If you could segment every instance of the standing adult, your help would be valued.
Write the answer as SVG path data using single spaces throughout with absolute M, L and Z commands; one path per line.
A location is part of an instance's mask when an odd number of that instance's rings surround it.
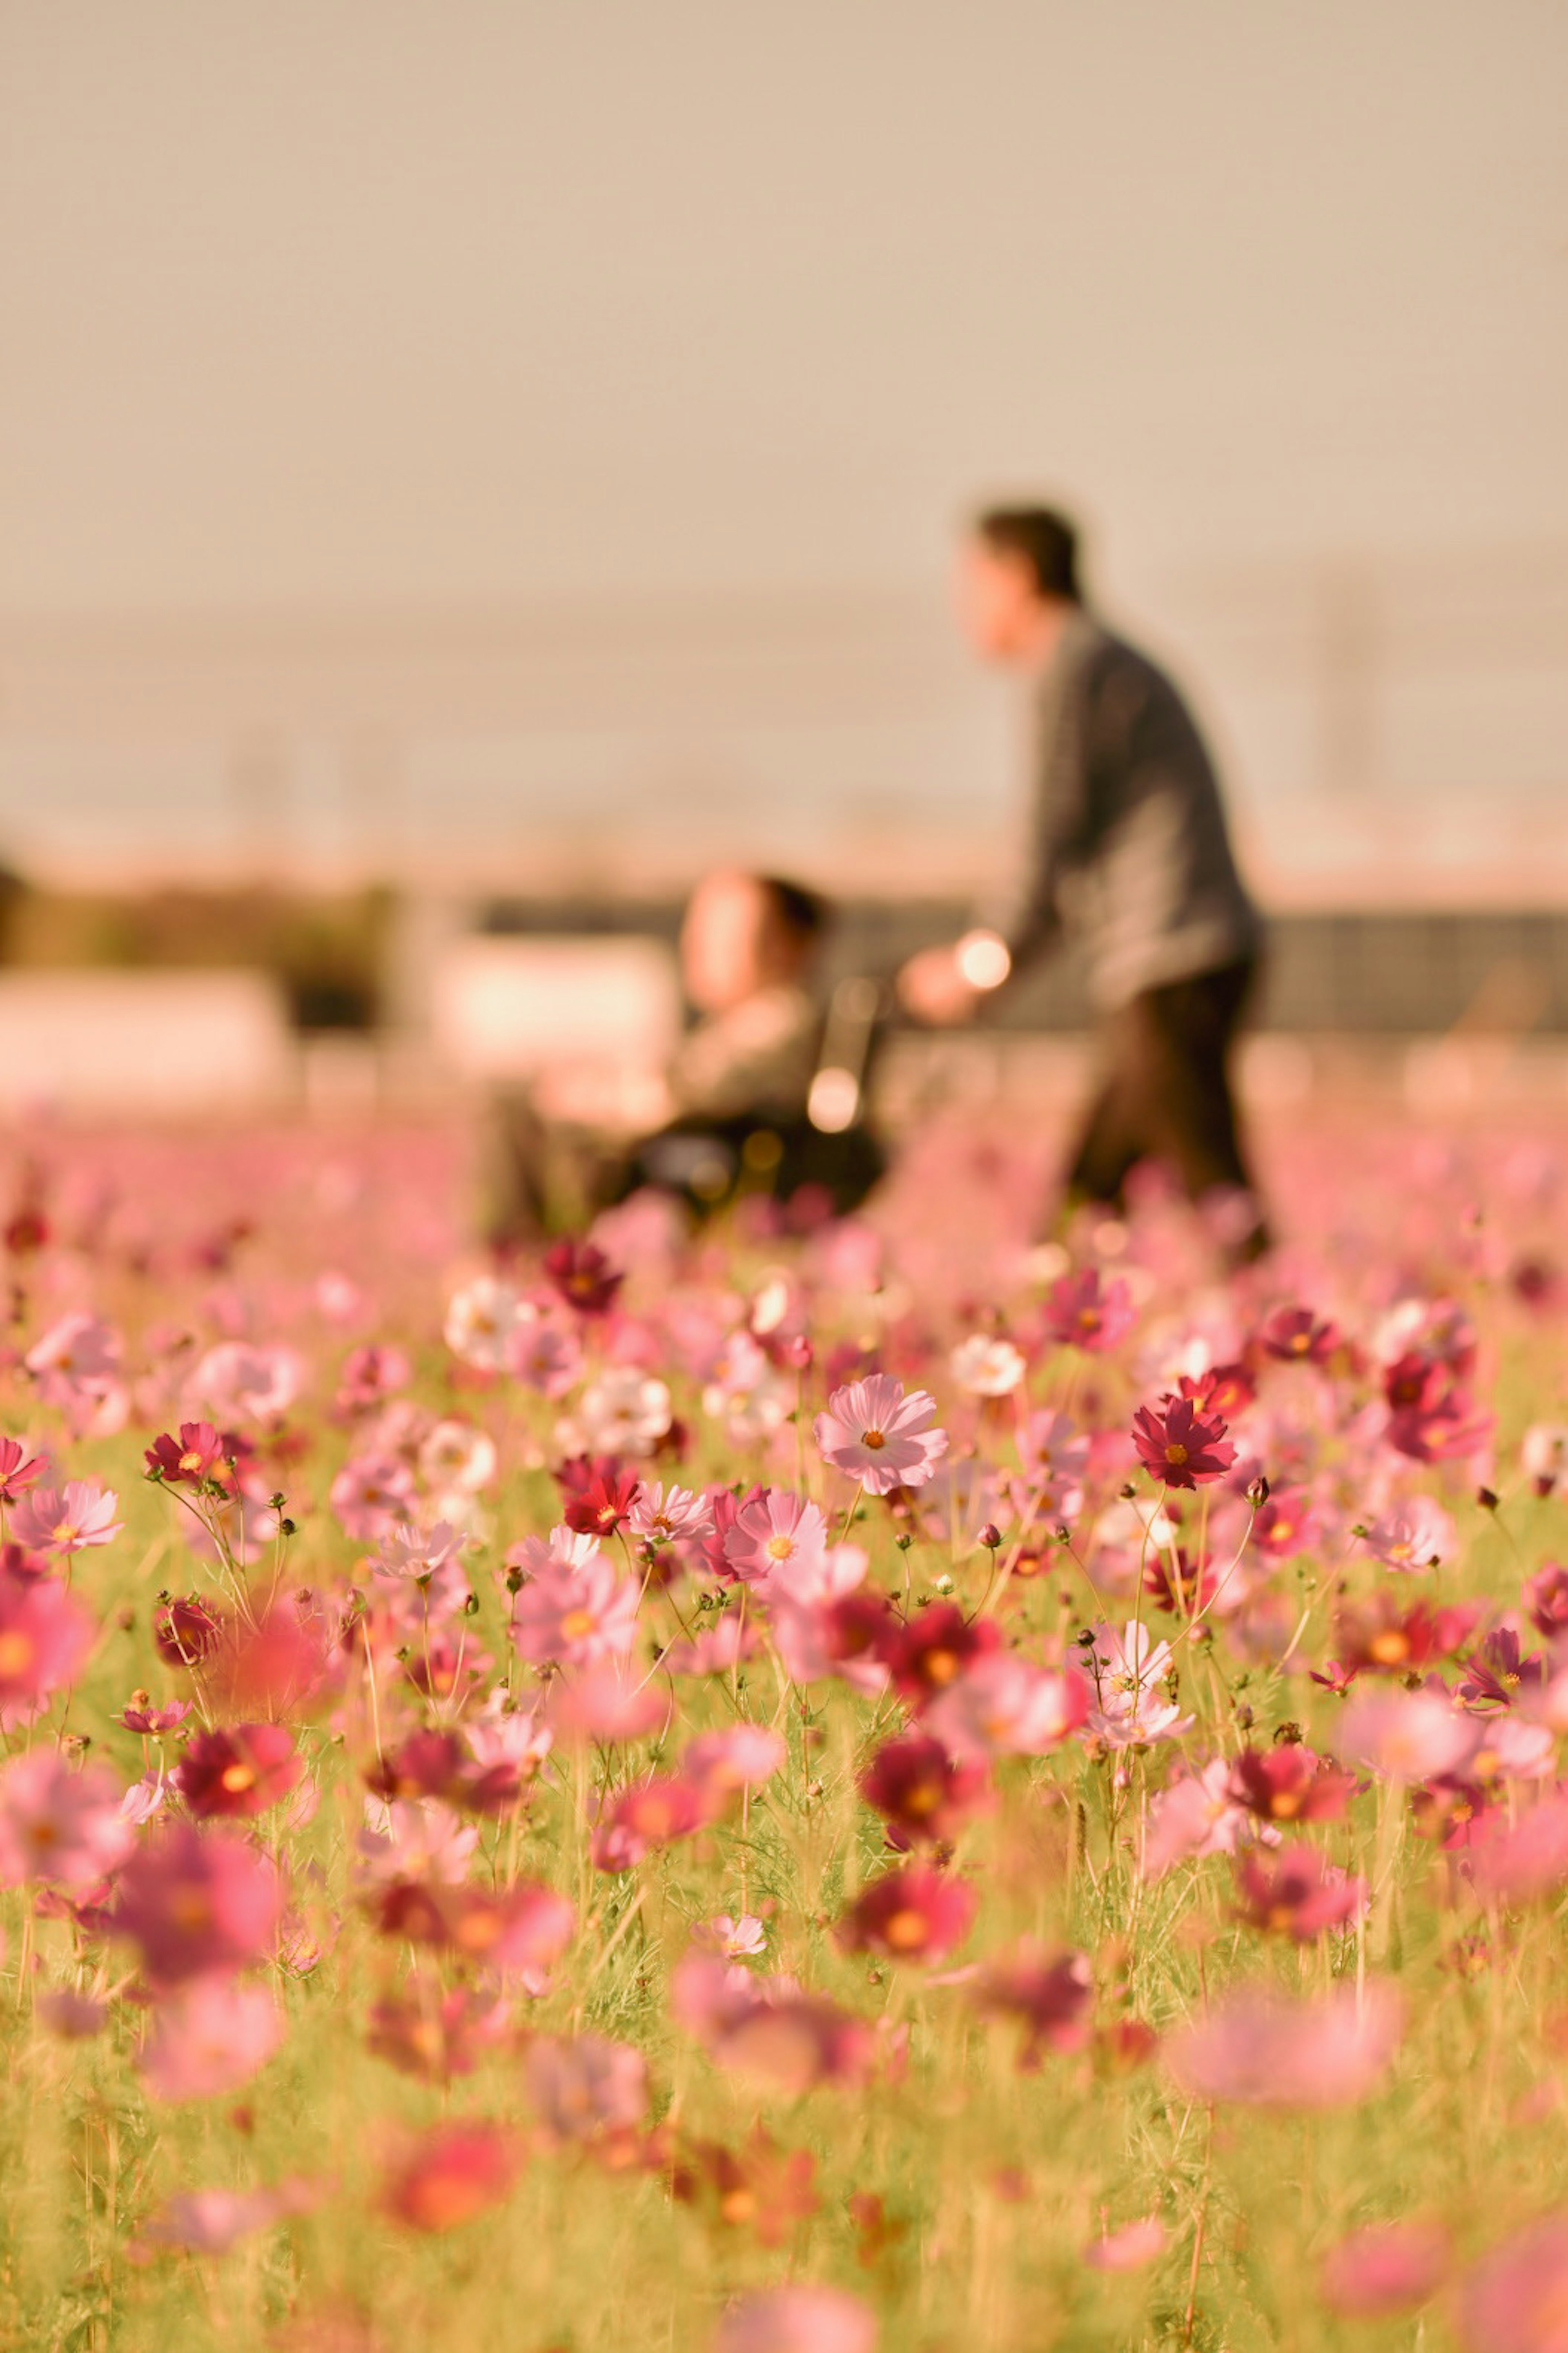
M 975 927 L 956 943 L 919 953 L 900 971 L 899 996 L 915 1018 L 943 1025 L 969 1020 L 987 997 L 1068 935 L 1081 944 L 1100 1018 L 1100 1080 L 1064 1173 L 1067 1202 L 1121 1205 L 1128 1175 L 1143 1159 L 1164 1163 L 1194 1202 L 1218 1196 L 1229 1250 L 1239 1260 L 1259 1255 L 1268 1239 L 1240 1136 L 1229 1071 L 1230 1050 L 1254 979 L 1262 923 L 1237 872 L 1213 761 L 1180 691 L 1152 659 L 1107 628 L 1080 595 L 1077 533 L 1067 518 L 1046 507 L 1014 506 L 982 512 L 964 539 L 957 581 L 960 620 L 977 652 L 1016 675 L 1029 693 L 1034 739 L 1031 777 L 1001 885 Z

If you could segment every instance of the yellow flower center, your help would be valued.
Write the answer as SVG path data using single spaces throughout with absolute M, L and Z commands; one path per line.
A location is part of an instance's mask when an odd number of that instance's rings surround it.
M 597 1621 L 594 1611 L 584 1607 L 567 1612 L 562 1620 L 561 1631 L 569 1640 L 582 1640 L 593 1631 Z
M 862 1434 L 862 1444 L 868 1450 L 874 1451 L 880 1451 L 885 1447 L 886 1441 L 885 1434 L 879 1429 L 867 1429 Z
M 925 1915 L 910 1906 L 896 1911 L 888 1920 L 884 1931 L 884 1940 L 894 1951 L 914 1951 L 928 1942 L 929 1929 Z
M 1179 1442 L 1173 1442 L 1167 1445 L 1164 1451 L 1164 1458 L 1169 1464 L 1178 1467 L 1184 1464 L 1188 1459 L 1188 1450 Z

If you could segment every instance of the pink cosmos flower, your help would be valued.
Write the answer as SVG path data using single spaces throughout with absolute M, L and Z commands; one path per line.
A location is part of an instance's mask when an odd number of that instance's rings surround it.
M 756 2292 L 744 2297 L 724 2315 L 713 2341 L 713 2353 L 874 2353 L 879 2333 L 875 2314 L 861 2299 L 829 2286 L 794 2285 Z
M 1168 2242 L 1166 2230 L 1157 2216 L 1147 2216 L 1131 2221 L 1090 2242 L 1083 2250 L 1082 2260 L 1091 2269 L 1118 2273 L 1141 2268 L 1163 2254 Z
M 1098 1269 L 1090 1268 L 1059 1278 L 1050 1288 L 1042 1313 L 1043 1335 L 1055 1345 L 1077 1347 L 1089 1353 L 1101 1353 L 1111 1348 L 1132 1325 L 1136 1313 L 1128 1283 L 1119 1278 L 1104 1284 Z
M 1070 1950 L 1049 1956 L 1029 1940 L 984 1964 L 976 1981 L 973 1999 L 984 2016 L 1016 2021 L 1024 2029 L 1016 2063 L 1021 2073 L 1037 2071 L 1045 2052 L 1069 2053 L 1082 2048 L 1089 2039 L 1094 1989 L 1089 1962 L 1083 1953 Z
M 477 1824 L 464 1821 L 449 1806 L 434 1800 L 378 1802 L 373 1799 L 366 1804 L 364 1828 L 356 1835 L 355 1847 L 361 1867 L 373 1882 L 434 1879 L 455 1884 L 464 1880 L 480 1835 Z
M 1456 1708 L 1447 1698 L 1433 1691 L 1363 1690 L 1352 1696 L 1340 1717 L 1335 1744 L 1342 1756 L 1391 1779 L 1413 1783 L 1460 1769 L 1479 1747 L 1483 1733 L 1476 1720 Z
M 392 1454 L 353 1457 L 335 1476 L 330 1491 L 330 1502 L 345 1533 L 358 1542 L 379 1543 L 399 1524 L 411 1516 L 416 1500 L 414 1474 L 406 1464 Z
M 652 1775 L 616 1794 L 606 1806 L 595 1831 L 590 1852 L 596 1868 L 612 1873 L 630 1869 L 651 1851 L 693 1833 L 713 1820 L 722 1809 L 723 1797 L 687 1775 Z
M 124 1525 L 115 1517 L 117 1495 L 100 1488 L 96 1481 L 68 1482 L 62 1491 L 39 1485 L 23 1497 L 15 1508 L 12 1525 L 16 1540 L 42 1553 L 68 1556 L 80 1550 L 109 1544 Z
M 1468 2353 L 1568 2353 L 1568 2211 L 1559 2208 L 1510 2236 L 1473 2266 L 1463 2282 L 1459 2301 L 1460 2336 Z
M 1165 2061 L 1184 2090 L 1200 2098 L 1254 2105 L 1311 2108 L 1354 2105 L 1369 2094 L 1384 2075 L 1403 2036 L 1403 2006 L 1393 1986 L 1373 1979 L 1361 1990 L 1344 1984 L 1315 2001 L 1293 2002 L 1264 1989 L 1243 1988 L 1195 2019 L 1164 2043 Z
M 885 1874 L 864 1891 L 838 1925 L 837 1936 L 844 1950 L 873 1952 L 893 1961 L 931 1963 L 941 1960 L 966 1937 L 979 1905 L 973 1884 L 925 1863 L 914 1863 Z
M 0 1730 L 25 1720 L 56 1691 L 73 1679 L 92 1644 L 93 1622 L 66 1591 L 50 1577 L 20 1577 L 0 1569 Z
M 144 2225 L 128 2250 L 132 2261 L 144 2262 L 161 2249 L 174 2249 L 196 2254 L 218 2255 L 226 2253 L 238 2240 L 283 2218 L 309 2211 L 325 2193 L 326 2186 L 300 2178 L 282 2181 L 275 2189 L 245 2191 L 216 2188 L 181 2193 L 169 2200 Z
M 503 1353 L 504 1366 L 527 1388 L 550 1399 L 563 1399 L 583 1375 L 583 1348 L 575 1332 L 557 1324 L 536 1309 L 525 1306 L 520 1313 Z
M 521 2170 L 523 2154 L 514 2136 L 496 2125 L 468 2121 L 437 2126 L 425 2134 L 384 2177 L 379 2201 L 387 2213 L 406 2226 L 427 2233 L 440 2232 L 468 2222 L 505 2200 Z
M 714 1955 L 692 1949 L 677 1964 L 670 1979 L 670 2008 L 677 2023 L 694 2035 L 719 2063 L 797 2096 L 823 2083 L 858 2084 L 869 2073 L 875 2049 L 870 2028 L 825 1998 L 805 1993 L 791 1980 L 759 1977 Z
M 1326 1862 L 1317 1850 L 1300 1842 L 1266 1856 L 1250 1852 L 1238 1863 L 1237 1915 L 1256 1928 L 1286 1934 L 1298 1943 L 1308 1943 L 1331 1927 L 1342 1926 L 1365 1909 L 1368 1894 L 1366 1881 Z
M 112 1872 L 129 1852 L 132 1841 L 121 1811 L 122 1790 L 115 1776 L 103 1767 L 72 1769 L 54 1748 L 39 1747 L 13 1760 L 0 1771 L 0 1883 L 12 1884 L 36 1878 L 71 1889 L 84 1888 Z
M 571 2036 L 536 2036 L 529 2042 L 524 2060 L 524 2074 L 530 2099 L 546 2133 L 556 2142 L 589 2141 L 605 2133 L 635 2131 L 643 2123 L 648 2102 L 647 2062 L 636 2047 L 592 2033 Z
M 1011 1652 L 993 1651 L 979 1655 L 944 1690 L 925 1714 L 926 1727 L 959 1763 L 1003 1755 L 1044 1755 L 1086 1722 L 1094 1695 L 1086 1679 L 1075 1670 L 1048 1670 L 1036 1666 Z
M 1477 1888 L 1484 1897 L 1517 1903 L 1553 1895 L 1568 1880 L 1568 1796 L 1558 1794 L 1527 1809 L 1510 1828 L 1489 1827 L 1487 1833 L 1473 1841 L 1468 1852 L 1469 1868 Z
M 1247 1809 L 1233 1791 L 1229 1759 L 1215 1757 L 1197 1771 L 1173 1780 L 1150 1799 L 1142 1864 L 1144 1877 L 1158 1878 L 1179 1862 L 1222 1853 L 1234 1853 L 1244 1840 L 1254 1834 Z
M 247 2084 L 279 2046 L 284 2035 L 283 2020 L 272 1997 L 264 1988 L 234 1984 L 219 1978 L 201 1977 L 158 2007 L 140 2057 L 141 2073 L 156 2097 L 171 2102 L 225 2095 Z
M 179 1822 L 135 1852 L 120 1875 L 111 1924 L 140 1947 L 144 1969 L 154 1984 L 175 1985 L 208 1973 L 236 1970 L 259 1958 L 273 1943 L 280 1910 L 280 1893 L 273 1865 L 246 1841 L 229 1833 L 201 1831 Z
M 803 1598 L 808 1597 L 826 1558 L 826 1530 L 822 1513 L 804 1497 L 778 1489 L 768 1489 L 759 1499 L 741 1508 L 724 1540 L 724 1559 L 734 1577 L 746 1584 L 778 1583 L 781 1588 Z
M 1222 1476 L 1236 1462 L 1236 1449 L 1225 1440 L 1226 1421 L 1216 1414 L 1204 1416 L 1190 1398 L 1164 1398 L 1157 1408 L 1140 1408 L 1133 1419 L 1133 1436 L 1137 1452 L 1150 1474 L 1170 1488 L 1188 1489 Z
M 946 1432 L 933 1426 L 937 1409 L 934 1399 L 922 1389 L 906 1394 L 902 1383 L 887 1375 L 876 1374 L 834 1390 L 814 1426 L 816 1441 L 826 1461 L 858 1481 L 865 1493 L 882 1495 L 900 1488 L 916 1488 L 929 1480 L 949 1443 Z
M 1320 2269 L 1320 2292 L 1326 2308 L 1349 2318 L 1380 2319 L 1413 2311 L 1431 2297 L 1442 2283 L 1449 2261 L 1447 2234 L 1436 2224 L 1409 2221 L 1367 2226 L 1352 2232 L 1327 2251 Z
M 663 1683 L 654 1683 L 626 1658 L 604 1656 L 575 1672 L 556 1677 L 546 1701 L 549 1732 L 567 1741 L 627 1742 L 647 1736 L 669 1721 L 673 1708 Z
M 626 1655 L 636 1641 L 639 1592 L 635 1580 L 619 1577 L 611 1562 L 595 1546 L 591 1556 L 574 1569 L 552 1568 L 535 1575 L 518 1595 L 511 1628 L 512 1640 L 521 1656 L 538 1665 L 550 1662 L 580 1668 L 607 1657 Z
M 788 1752 L 783 1736 L 773 1728 L 743 1721 L 698 1736 L 688 1745 L 681 1760 L 683 1772 L 721 1799 L 746 1788 L 757 1788 L 784 1767 Z

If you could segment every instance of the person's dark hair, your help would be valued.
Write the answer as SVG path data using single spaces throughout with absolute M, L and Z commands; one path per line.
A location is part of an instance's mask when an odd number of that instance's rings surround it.
M 1027 564 L 1041 594 L 1077 603 L 1081 601 L 1078 565 L 1079 544 L 1077 528 L 1061 512 L 1045 506 L 995 506 L 980 512 L 973 523 L 976 535 L 994 550 L 1018 557 Z
M 828 925 L 827 902 L 805 886 L 786 878 L 761 872 L 754 879 L 766 896 L 773 913 L 790 937 L 804 947 L 818 942 Z

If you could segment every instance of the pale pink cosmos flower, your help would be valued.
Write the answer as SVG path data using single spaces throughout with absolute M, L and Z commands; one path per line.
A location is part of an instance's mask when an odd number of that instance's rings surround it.
M 1010 1651 L 983 1653 L 942 1692 L 924 1715 L 927 1727 L 958 1763 L 975 1761 L 1000 1755 L 1042 1755 L 1058 1746 L 1085 1721 L 1094 1695 L 1085 1678 L 1075 1670 L 1053 1670 L 1037 1666 Z
M 203 1977 L 158 2007 L 140 2057 L 140 2069 L 150 2089 L 161 2099 L 174 2102 L 229 2094 L 248 2082 L 278 2048 L 284 2037 L 283 2019 L 272 1996 L 264 1988 L 234 1984 L 219 1978 Z
M 1051 1410 L 1030 1415 L 1016 1440 L 1029 1499 L 1040 1519 L 1074 1518 L 1081 1508 L 1083 1484 L 1090 1451 L 1089 1436 L 1079 1433 L 1067 1413 Z
M 673 1411 L 668 1385 L 636 1364 L 616 1364 L 606 1367 L 584 1387 L 568 1422 L 558 1427 L 557 1439 L 566 1453 L 644 1458 L 651 1454 L 670 1426 Z
M 181 2193 L 168 2200 L 142 2228 L 127 2251 L 134 2261 L 144 2262 L 159 2249 L 175 2249 L 193 2253 L 214 2255 L 225 2253 L 242 2238 L 281 2219 L 309 2211 L 326 2192 L 326 2186 L 300 2179 L 283 2180 L 273 2189 L 235 2190 L 217 2187 Z
M 23 1360 L 47 1398 L 58 1403 L 105 1392 L 118 1378 L 121 1358 L 121 1342 L 112 1327 L 89 1313 L 78 1311 L 67 1314 L 35 1343 Z
M 513 1287 L 492 1276 L 481 1275 L 454 1293 L 448 1303 L 444 1326 L 445 1344 L 455 1356 L 477 1370 L 498 1372 L 511 1368 L 512 1346 L 519 1326 L 528 1321 L 538 1322 L 538 1311 L 526 1303 Z
M 1315 2001 L 1293 2001 L 1266 1988 L 1249 1987 L 1232 1994 L 1170 2037 L 1163 2047 L 1166 2063 L 1183 2088 L 1196 2097 L 1251 2105 L 1314 2108 L 1353 2105 L 1367 2095 L 1383 2077 L 1402 2039 L 1404 2013 L 1398 1991 L 1384 1980 L 1370 1980 L 1361 1989 L 1343 1983 Z
M 731 1961 L 762 1954 L 765 1948 L 766 1936 L 763 1924 L 758 1916 L 746 1914 L 737 1918 L 727 1914 L 721 1914 L 708 1920 L 693 1924 L 692 1943 L 704 1951 L 716 1953 Z
M 710 1363 L 701 1398 L 703 1414 L 722 1424 L 731 1443 L 741 1446 L 756 1443 L 779 1429 L 796 1403 L 796 1383 L 775 1366 L 751 1334 L 741 1331 L 730 1335 Z
M 575 1531 L 560 1523 L 544 1538 L 530 1535 L 510 1549 L 505 1556 L 507 1567 L 520 1569 L 529 1578 L 543 1574 L 582 1570 L 602 1557 L 601 1540 L 591 1533 Z
M 1419 1495 L 1396 1504 L 1378 1514 L 1363 1530 L 1362 1540 L 1376 1559 L 1390 1568 L 1410 1572 L 1438 1567 L 1453 1557 L 1458 1539 L 1453 1517 L 1432 1499 Z
M 673 1710 L 662 1680 L 655 1683 L 632 1662 L 622 1657 L 602 1657 L 575 1672 L 556 1677 L 546 1702 L 550 1730 L 569 1742 L 626 1742 L 653 1733 L 668 1721 Z
M 411 1523 L 393 1527 L 381 1540 L 374 1565 L 376 1573 L 396 1579 L 429 1579 L 458 1556 L 468 1539 L 443 1519 L 425 1532 Z
M 1436 2224 L 1405 2221 L 1367 2226 L 1353 2232 L 1329 2249 L 1320 2267 L 1320 2293 L 1329 2310 L 1352 2318 L 1380 2319 L 1414 2310 L 1429 2299 L 1441 2284 L 1449 2263 L 1447 2234 Z
M 775 1583 L 784 1589 L 805 1596 L 815 1584 L 826 1558 L 826 1532 L 822 1512 L 805 1498 L 780 1489 L 769 1489 L 764 1495 L 741 1510 L 724 1541 L 725 1562 L 738 1579 L 748 1584 Z
M 271 1428 L 280 1421 L 303 1388 L 304 1368 L 299 1356 L 289 1347 L 233 1340 L 219 1343 L 203 1356 L 191 1377 L 190 1392 L 193 1400 L 206 1407 L 221 1423 L 241 1422 Z
M 452 1417 L 436 1422 L 420 1440 L 418 1459 L 420 1476 L 439 1492 L 473 1494 L 489 1484 L 496 1473 L 499 1461 L 495 1442 L 487 1432 L 469 1423 Z
M 626 1522 L 631 1533 L 647 1544 L 671 1545 L 701 1542 L 714 1535 L 712 1511 L 707 1498 L 674 1484 L 668 1489 L 656 1481 L 641 1486 Z
M 1568 2210 L 1558 2208 L 1510 2236 L 1474 2265 L 1464 2280 L 1459 2299 L 1460 2337 L 1468 2353 L 1568 2353 Z
M 1455 1772 L 1469 1761 L 1484 1737 L 1483 1726 L 1439 1694 L 1424 1688 L 1410 1693 L 1401 1690 L 1362 1690 L 1352 1694 L 1339 1719 L 1334 1746 L 1348 1762 L 1363 1765 L 1391 1781 L 1421 1782 L 1436 1775 Z
M 949 1443 L 946 1432 L 933 1426 L 937 1409 L 934 1399 L 923 1389 L 906 1393 L 901 1381 L 878 1373 L 833 1391 L 826 1412 L 816 1418 L 814 1432 L 826 1461 L 860 1482 L 864 1493 L 884 1495 L 900 1487 L 915 1488 L 927 1482 Z
M 1195 1772 L 1173 1781 L 1150 1799 L 1142 1864 L 1144 1877 L 1157 1878 L 1178 1862 L 1233 1852 L 1254 1835 L 1252 1817 L 1230 1794 L 1231 1759 L 1223 1757 L 1213 1759 Z
M 788 1753 L 783 1735 L 773 1727 L 747 1722 L 739 1722 L 697 1736 L 686 1747 L 681 1761 L 681 1769 L 704 1788 L 723 1795 L 759 1786 L 784 1767 Z
M 73 1770 L 54 1748 L 39 1747 L 11 1761 L 0 1773 L 0 1883 L 12 1884 L 36 1878 L 71 1889 L 84 1888 L 116 1869 L 132 1849 L 132 1832 L 121 1813 L 121 1788 L 113 1773 L 97 1765 Z
M 536 2036 L 530 2041 L 524 2058 L 524 2074 L 530 2098 L 546 2134 L 556 2142 L 592 2140 L 603 2132 L 635 2131 L 646 2117 L 648 2099 L 647 2061 L 636 2047 L 593 2033 L 572 2036 Z
M 364 1805 L 364 1826 L 356 1837 L 356 1851 L 366 1876 L 375 1883 L 405 1879 L 458 1884 L 464 1880 L 480 1835 L 477 1823 L 466 1821 L 450 1808 L 436 1799 L 396 1800 L 389 1804 L 371 1798 Z
M 967 1394 L 995 1398 L 1015 1392 L 1022 1382 L 1026 1369 L 1026 1359 L 1014 1343 L 1004 1336 L 981 1333 L 969 1335 L 950 1352 L 949 1367 L 955 1384 Z
M 879 2331 L 875 2313 L 862 2299 L 833 2287 L 798 2284 L 758 2291 L 745 2296 L 724 2314 L 713 2340 L 712 2353 L 874 2353 Z
M 121 1531 L 123 1523 L 115 1517 L 118 1499 L 114 1491 L 101 1489 L 94 1481 L 72 1481 L 61 1490 L 39 1485 L 22 1497 L 13 1511 L 12 1530 L 16 1541 L 37 1551 L 68 1556 L 82 1549 L 106 1545 Z
M 1168 1695 L 1165 1683 L 1173 1662 L 1169 1642 L 1154 1640 L 1147 1627 L 1134 1620 L 1119 1632 L 1104 1623 L 1095 1627 L 1091 1662 L 1097 1698 L 1088 1718 L 1089 1731 L 1116 1748 L 1148 1746 L 1161 1740 L 1180 1738 L 1194 1722 Z
M 505 1351 L 505 1366 L 530 1389 L 554 1401 L 564 1398 L 582 1377 L 584 1359 L 581 1343 L 575 1330 L 553 1321 L 548 1314 L 528 1303 L 521 1310 Z
M 533 1577 L 518 1594 L 510 1631 L 520 1654 L 536 1665 L 551 1662 L 580 1668 L 608 1656 L 626 1656 L 636 1641 L 639 1592 L 636 1580 L 618 1577 L 610 1560 L 598 1552 L 579 1567 L 545 1569 Z

